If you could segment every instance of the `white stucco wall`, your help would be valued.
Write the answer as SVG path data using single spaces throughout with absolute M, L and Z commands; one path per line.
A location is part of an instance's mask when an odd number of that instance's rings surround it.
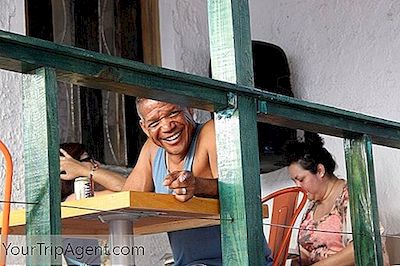
M 208 76 L 209 52 L 208 30 L 207 19 L 207 1 L 203 0 L 159 0 L 160 8 L 160 27 L 162 51 L 162 65 L 165 67 L 194 74 Z
M 400 52 L 398 48 L 400 43 L 400 2 L 394 0 L 368 1 L 363 0 L 347 1 L 309 0 L 305 1 L 277 0 L 273 1 L 249 0 L 251 9 L 252 33 L 253 39 L 268 41 L 281 46 L 288 56 L 292 74 L 292 85 L 295 95 L 300 98 L 393 120 L 400 121 L 400 93 L 397 89 L 400 85 Z M 207 0 L 160 0 L 161 36 L 163 66 L 191 73 L 208 76 L 209 52 L 207 22 Z M 0 138 L 9 148 L 14 159 L 14 172 L 13 199 L 24 199 L 22 151 L 21 108 L 21 80 L 20 75 L 0 70 Z M 380 216 L 388 233 L 400 233 L 400 208 L 397 201 L 400 190 L 397 174 L 399 172 L 400 151 L 381 147 L 374 147 L 376 175 Z M 0 5 L 0 29 L 24 34 L 24 0 L 1 0 Z M 340 167 L 336 173 L 345 177 L 342 140 L 335 138 L 326 138 L 327 148 L 335 155 Z M 3 160 L 0 155 L 0 182 L 4 182 L 4 171 Z M 284 180 L 284 175 L 280 171 L 279 176 Z M 262 179 L 269 180 L 268 175 Z
M 0 71 L 0 119 L 1 123 L 0 130 L 0 139 L 8 148 L 13 158 L 14 168 L 12 200 L 19 200 L 24 199 L 24 185 L 22 181 L 23 165 L 22 158 L 23 148 L 22 141 L 22 106 L 21 75 L 6 71 Z M 0 29 L 17 33 L 24 34 L 25 30 L 24 7 L 24 0 L 2 0 L 0 3 Z M 4 175 L 5 169 L 3 156 L 1 153 L 0 158 L 0 170 L 1 182 L 0 197 L 3 201 L 4 193 Z M 0 204 L 1 209 L 3 204 Z
M 299 98 L 393 120 L 400 121 L 400 104 L 398 88 L 400 84 L 400 53 L 396 48 L 400 46 L 400 35 L 398 30 L 400 6 L 399 1 L 304 1 L 296 2 L 288 0 L 266 1 L 250 0 L 252 33 L 252 39 L 268 41 L 281 46 L 288 56 L 292 74 L 291 80 L 294 92 Z M 191 73 L 207 75 L 209 58 L 207 28 L 207 6 L 204 0 L 160 0 L 163 66 Z M 376 175 L 383 218 L 390 213 L 391 218 L 386 222 L 388 231 L 396 231 L 393 227 L 400 222 L 400 210 L 396 214 L 391 210 L 400 209 L 387 200 L 396 196 L 397 173 L 399 169 L 395 162 L 400 153 L 391 149 L 376 147 L 375 152 Z M 326 138 L 327 147 L 334 153 L 340 167 L 336 173 L 345 177 L 342 140 L 337 138 Z M 393 157 L 393 163 L 388 163 L 388 157 Z
M 201 0 L 159 0 L 160 10 L 160 33 L 162 56 L 162 65 L 163 67 L 203 76 L 209 76 L 209 46 L 207 16 L 207 1 Z M 195 122 L 203 123 L 211 118 L 210 113 L 200 110 L 195 110 L 194 115 Z
M 369 1 L 362 0 L 346 1 L 313 0 L 305 1 L 279 0 L 272 1 L 249 0 L 250 7 L 252 39 L 266 41 L 279 45 L 287 54 L 292 74 L 291 79 L 295 96 L 299 98 L 396 121 L 400 121 L 400 59 L 400 26 L 400 2 L 395 0 Z M 160 0 L 162 53 L 163 65 L 170 68 L 198 74 L 207 75 L 209 55 L 207 39 L 207 0 Z M 400 207 L 397 203 L 400 187 L 398 179 L 400 155 L 400 151 L 383 147 L 374 146 L 374 158 L 380 218 L 388 234 L 400 234 Z M 325 137 L 326 146 L 333 154 L 339 166 L 336 174 L 346 178 L 342 138 Z M 264 188 L 269 187 L 269 180 L 273 183 L 272 188 L 277 188 L 273 175 L 263 176 Z M 280 179 L 285 177 L 279 172 Z
M 400 84 L 400 53 L 397 48 L 400 44 L 400 36 L 398 31 L 400 6 L 399 1 L 303 1 L 297 2 L 289 1 L 260 1 L 250 0 L 253 38 L 275 43 L 283 48 L 288 56 L 292 74 L 292 82 L 295 95 L 300 98 L 397 121 L 400 121 L 400 104 L 398 87 Z M 400 208 L 393 199 L 398 197 L 400 191 L 397 175 L 400 169 L 398 163 L 400 154 L 397 150 L 374 146 L 374 154 L 379 206 L 379 210 L 387 232 L 400 233 Z M 342 139 L 326 138 L 327 147 L 334 153 L 339 165 L 338 174 L 345 176 Z M 254 23 L 262 15 L 264 23 Z
M 295 95 L 300 98 L 400 122 L 400 74 L 399 52 L 400 38 L 399 34 L 400 10 L 400 2 L 388 0 L 378 1 L 292 1 L 288 0 L 270 1 L 250 0 L 253 38 L 275 43 L 283 48 L 288 56 L 292 74 L 292 82 Z M 398 179 L 400 151 L 380 146 L 374 146 L 374 159 L 379 211 L 380 217 L 387 234 L 400 234 L 400 208 L 397 202 L 399 198 L 400 188 Z M 342 138 L 326 138 L 326 144 L 337 160 L 339 167 L 336 174 L 346 177 Z M 399 249 L 400 240 L 393 238 L 386 238 L 387 242 L 392 250 Z M 391 251 L 392 262 L 400 263 L 399 256 L 395 257 Z M 259 17 L 263 17 L 263 23 L 255 23 Z

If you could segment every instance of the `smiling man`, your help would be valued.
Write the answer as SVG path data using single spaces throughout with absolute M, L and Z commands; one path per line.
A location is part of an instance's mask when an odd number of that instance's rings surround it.
M 187 201 L 195 195 L 206 197 L 217 197 L 218 193 L 217 180 L 217 169 L 214 122 L 211 120 L 202 125 L 195 124 L 190 109 L 177 105 L 138 97 L 136 103 L 141 127 L 148 137 L 141 151 L 136 165 L 126 180 L 117 174 L 101 168 L 95 171 L 75 160 L 67 154 L 60 159 L 61 170 L 67 173 L 61 177 L 65 179 L 71 179 L 76 176 L 87 176 L 92 175 L 94 181 L 113 191 L 126 190 L 175 194 L 176 199 L 180 201 Z M 176 265 L 192 265 L 196 264 L 213 265 L 222 265 L 220 234 L 220 226 L 201 228 L 172 232 L 168 234 Z
M 100 168 L 94 172 L 66 154 L 61 161 L 61 170 L 65 171 L 64 179 L 70 179 L 74 176 L 87 176 L 92 175 L 94 181 L 113 191 L 126 190 L 175 194 L 176 199 L 183 202 L 188 200 L 194 196 L 211 197 L 218 197 L 217 165 L 214 121 L 211 120 L 204 124 L 195 124 L 190 109 L 174 104 L 143 98 L 137 98 L 136 105 L 140 119 L 140 126 L 148 137 L 140 153 L 137 163 L 126 181 L 117 174 Z M 207 227 L 177 231 L 168 234 L 176 266 L 183 265 L 222 265 L 222 258 L 220 234 L 220 226 Z M 265 244 L 266 265 L 271 265 L 270 252 Z
M 218 196 L 216 151 L 214 123 L 212 119 L 203 125 L 195 124 L 190 109 L 177 105 L 138 97 L 136 104 L 140 119 L 140 126 L 148 138 L 142 149 L 137 163 L 124 185 L 123 190 L 148 191 L 154 191 L 160 193 L 174 193 L 176 198 L 181 201 L 186 201 L 195 195 L 199 196 L 214 197 Z
M 150 191 L 161 193 L 175 194 L 176 200 L 185 201 L 196 195 L 211 197 L 216 197 L 218 193 L 217 182 L 217 171 L 214 124 L 212 120 L 203 125 L 194 124 L 190 109 L 177 105 L 148 99 L 138 98 L 136 102 L 141 127 L 148 137 L 148 139 L 143 147 L 136 165 L 122 189 L 127 190 Z M 168 234 L 176 265 L 202 264 L 209 265 L 222 265 L 220 234 L 220 226 L 213 227 L 201 228 L 172 232 Z
M 78 176 L 88 176 L 92 174 L 93 180 L 111 191 L 119 191 L 123 190 L 166 193 L 173 193 L 179 201 L 186 201 L 195 195 L 209 197 L 217 197 L 218 193 L 217 180 L 217 170 L 214 123 L 212 119 L 203 125 L 197 125 L 192 118 L 191 110 L 178 105 L 142 98 L 137 98 L 136 103 L 141 127 L 148 137 L 141 150 L 137 163 L 127 179 L 115 172 L 100 168 L 93 172 L 91 168 L 74 159 L 63 151 L 64 156 L 60 158 L 61 171 L 65 171 L 61 178 L 65 180 L 71 180 Z

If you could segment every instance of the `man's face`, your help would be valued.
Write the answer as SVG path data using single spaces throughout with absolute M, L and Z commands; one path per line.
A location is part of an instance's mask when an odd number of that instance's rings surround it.
M 187 108 L 184 108 L 178 105 L 146 99 L 141 102 L 140 103 L 139 109 L 143 119 L 140 124 L 147 136 L 157 145 L 164 148 L 169 154 L 185 156 L 189 148 L 194 128 L 194 122 Z

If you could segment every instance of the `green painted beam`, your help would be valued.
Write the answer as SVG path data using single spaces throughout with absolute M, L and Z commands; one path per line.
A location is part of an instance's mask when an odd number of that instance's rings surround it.
M 259 111 L 258 120 L 264 122 L 296 129 L 302 129 L 310 131 L 344 138 L 347 133 L 364 134 L 368 134 L 374 144 L 397 148 L 400 148 L 400 123 L 345 110 L 333 107 L 310 102 L 304 101 L 290 97 L 270 93 L 267 97 L 265 93 L 259 97 Z
M 220 202 L 221 212 L 221 224 L 223 255 L 223 261 L 224 265 L 263 265 L 263 244 L 264 246 L 263 238 L 261 208 L 260 202 L 261 194 L 260 189 L 259 164 L 256 125 L 256 117 L 254 112 L 255 106 L 254 99 L 240 96 L 237 100 L 238 109 L 215 113 L 215 121 L 217 136 L 217 142 Z
M 93 88 L 104 89 L 129 95 L 146 97 L 189 105 L 199 108 L 210 110 L 226 107 L 227 97 L 227 92 L 218 88 L 222 83 L 208 78 L 183 73 L 117 57 L 58 44 L 26 36 L 0 31 L 0 68 L 25 73 L 42 66 L 56 68 L 58 80 Z
M 266 92 L 256 89 L 249 83 L 235 84 L 187 74 L 120 58 L 72 47 L 57 44 L 42 40 L 6 32 L 0 30 L 0 68 L 25 73 L 42 66 L 51 67 L 57 69 L 57 79 L 94 88 L 105 89 L 129 95 L 150 97 L 161 100 L 176 102 L 211 111 L 220 110 L 227 107 L 227 93 L 232 92 L 241 95 L 255 98 L 259 100 L 259 120 L 272 124 L 321 132 L 325 134 L 343 137 L 345 132 L 350 132 L 368 134 L 371 138 L 373 143 L 391 147 L 400 148 L 400 123 L 393 122 L 336 108 L 313 103 L 289 97 Z M 213 71 L 224 80 L 232 82 L 227 73 L 217 73 L 221 66 L 226 65 L 228 56 L 221 54 L 218 59 L 213 60 Z M 235 69 L 240 66 L 236 64 Z
M 349 187 L 349 196 L 352 221 L 352 227 L 355 253 L 356 265 L 383 265 L 381 240 L 380 231 L 376 191 L 372 149 L 372 143 L 370 139 L 367 135 L 345 139 L 344 144 L 347 174 L 347 180 Z
M 219 183 L 219 195 L 221 210 L 221 236 L 224 265 L 264 265 L 263 246 L 262 216 L 260 200 L 260 186 L 256 118 L 256 103 L 254 98 L 231 93 L 229 100 L 230 108 L 215 112 L 215 124 L 217 139 L 217 144 Z M 210 46 L 213 78 L 243 85 L 253 86 L 253 77 L 251 43 L 248 4 L 247 0 L 208 0 L 208 12 L 210 32 Z
M 56 76 L 54 70 L 47 68 L 40 68 L 32 75 L 26 74 L 23 78 L 23 125 L 24 147 L 25 173 L 25 193 L 27 202 L 36 202 L 36 205 L 27 205 L 26 220 L 26 229 L 27 241 L 30 246 L 36 245 L 38 238 L 34 236 L 45 236 L 39 240 L 47 241 L 51 241 L 50 235 L 60 235 L 61 231 L 60 188 L 59 167 L 59 142 L 58 121 Z M 27 265 L 51 265 L 60 264 L 61 261 L 54 260 L 54 256 L 43 256 L 43 252 L 41 256 L 28 256 L 27 261 Z M 40 254 L 35 251 L 35 255 Z

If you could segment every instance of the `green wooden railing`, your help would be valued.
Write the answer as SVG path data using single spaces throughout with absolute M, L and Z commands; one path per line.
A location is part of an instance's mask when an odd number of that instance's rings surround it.
M 343 137 L 351 203 L 351 212 L 357 265 L 383 265 L 372 155 L 372 143 L 400 149 L 400 124 L 390 121 L 266 92 L 253 88 L 253 81 L 248 4 L 246 0 L 208 0 L 212 64 L 214 78 L 222 81 L 182 73 L 85 50 L 57 44 L 37 39 L 0 31 L 0 68 L 25 74 L 23 89 L 24 123 L 24 146 L 26 190 L 26 202 L 40 202 L 27 210 L 27 236 L 60 234 L 60 208 L 59 187 L 57 92 L 56 80 L 122 93 L 128 95 L 147 97 L 159 100 L 173 102 L 214 112 L 216 125 L 221 213 L 223 260 L 225 265 L 262 265 L 263 241 L 260 197 L 259 164 L 256 127 L 256 120 L 282 126 Z M 50 265 L 58 262 L 43 258 L 29 257 L 28 264 Z

